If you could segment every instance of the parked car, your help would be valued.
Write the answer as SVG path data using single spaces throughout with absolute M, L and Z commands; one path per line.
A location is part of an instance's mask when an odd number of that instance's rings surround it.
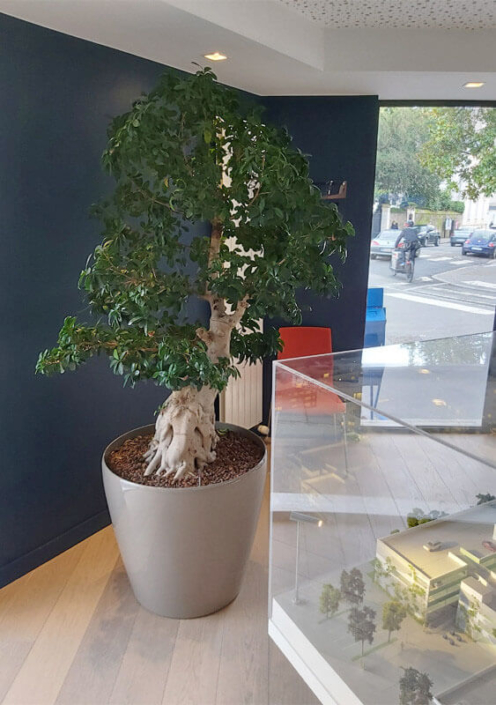
M 469 238 L 473 231 L 473 228 L 461 228 L 453 231 L 450 235 L 450 243 L 453 248 L 456 245 L 460 245 L 462 246 L 465 241 Z
M 465 241 L 462 246 L 462 255 L 473 254 L 478 254 L 485 255 L 493 259 L 496 258 L 496 231 L 492 230 L 483 230 L 481 229 L 473 231 L 471 235 Z
M 483 547 L 490 551 L 494 553 L 496 553 L 496 545 L 493 541 L 489 540 L 483 540 L 482 543 Z
M 380 256 L 390 257 L 397 238 L 400 232 L 398 229 L 388 229 L 380 232 L 376 237 L 372 239 L 370 253 L 371 258 L 374 259 Z
M 441 237 L 439 231 L 435 229 L 434 225 L 427 224 L 425 225 L 417 225 L 417 232 L 419 240 L 422 247 L 424 247 L 428 244 L 432 244 L 437 247 L 440 243 L 440 239 Z

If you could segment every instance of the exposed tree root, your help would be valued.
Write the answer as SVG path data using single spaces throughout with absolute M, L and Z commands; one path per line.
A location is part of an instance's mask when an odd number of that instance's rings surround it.
M 207 387 L 199 390 L 190 387 L 172 393 L 158 417 L 155 434 L 145 458 L 149 461 L 144 475 L 157 474 L 174 475 L 175 481 L 191 473 L 197 473 L 208 463 L 216 459 L 214 450 L 217 439 L 213 406 L 216 392 Z

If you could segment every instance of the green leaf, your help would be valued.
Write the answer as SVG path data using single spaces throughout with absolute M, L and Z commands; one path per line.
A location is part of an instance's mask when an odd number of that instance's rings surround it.
M 266 123 L 259 110 L 233 90 L 221 86 L 209 68 L 187 77 L 167 72 L 150 94 L 135 101 L 128 112 L 112 120 L 102 163 L 115 180 L 115 190 L 92 210 L 101 222 L 101 243 L 95 247 L 79 277 L 89 313 L 86 322 L 69 316 L 61 327 L 57 347 L 40 353 L 35 370 L 43 375 L 75 369 L 95 355 L 106 354 L 112 371 L 130 386 L 147 378 L 174 391 L 189 386 L 199 389 L 207 385 L 220 392 L 231 378 L 239 374 L 233 363 L 235 358 L 252 362 L 277 354 L 281 344 L 276 330 L 259 331 L 259 319 L 266 316 L 281 317 L 298 324 L 302 315 L 295 295 L 299 288 L 311 288 L 322 297 L 337 292 L 339 287 L 328 259 L 332 255 L 345 256 L 347 237 L 354 232 L 350 224 L 341 222 L 338 211 L 322 202 L 319 191 L 310 183 L 307 158 L 292 146 L 288 133 Z M 241 320 L 244 335 L 234 329 L 227 357 L 217 359 L 205 340 L 214 296 L 217 316 L 226 306 L 249 302 Z M 191 321 L 190 312 L 198 309 L 197 296 L 206 319 Z

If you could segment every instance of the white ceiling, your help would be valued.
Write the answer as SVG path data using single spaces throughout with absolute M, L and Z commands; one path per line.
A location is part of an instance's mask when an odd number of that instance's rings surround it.
M 221 82 L 263 95 L 318 95 L 377 94 L 383 99 L 467 99 L 496 100 L 496 0 L 65 0 L 0 0 L 0 12 L 78 37 L 191 72 L 195 70 L 194 62 L 205 64 L 204 54 L 219 50 L 229 56 L 228 61 L 212 64 Z M 465 81 L 486 81 L 482 89 L 470 91 L 462 87 Z M 430 23 L 413 29 L 407 24 L 414 21 Z
M 320 0 L 276 0 L 290 8 L 299 12 L 306 18 L 335 29 L 352 28 L 380 28 L 453 29 L 471 30 L 496 28 L 496 4 L 494 0 Z

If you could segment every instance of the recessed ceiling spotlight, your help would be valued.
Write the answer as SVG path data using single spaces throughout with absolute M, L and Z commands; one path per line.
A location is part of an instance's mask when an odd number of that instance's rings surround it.
M 486 84 L 483 82 L 466 82 L 463 87 L 468 88 L 479 88 Z
M 228 57 L 225 55 L 221 53 L 216 51 L 216 52 L 209 54 L 205 54 L 204 57 L 205 58 L 212 61 L 222 61 L 227 59 Z

